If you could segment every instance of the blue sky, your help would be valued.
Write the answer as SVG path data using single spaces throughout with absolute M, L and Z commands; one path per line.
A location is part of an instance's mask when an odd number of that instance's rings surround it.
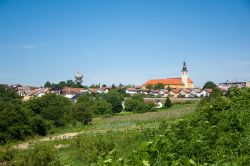
M 140 85 L 149 79 L 173 77 L 179 77 L 184 58 L 187 63 L 190 75 L 196 86 L 202 86 L 206 81 L 211 80 L 217 83 L 226 80 L 250 81 L 250 0 L 244 0 L 114 0 L 22 0 L 0 0 L 0 83 L 34 85 L 43 85 L 46 81 L 57 82 L 63 80 L 73 79 L 75 71 L 81 71 L 84 75 L 84 84 L 100 83 L 110 84 L 117 83 Z

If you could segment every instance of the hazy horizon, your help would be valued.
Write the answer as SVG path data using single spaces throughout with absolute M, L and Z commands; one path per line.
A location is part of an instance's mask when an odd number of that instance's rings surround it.
M 227 80 L 232 81 L 250 81 L 250 0 L 206 0 L 202 1 L 194 0 L 187 1 L 183 0 L 173 1 L 161 0 L 157 1 L 149 0 L 78 0 L 72 1 L 60 0 L 48 1 L 50 0 L 36 1 L 0 0 L 0 56 L 1 60 L 0 71 L 0 83 L 43 86 L 46 81 L 55 83 L 72 79 L 78 70 L 84 74 L 83 85 L 98 84 L 124 84 L 141 85 L 149 79 L 180 77 L 183 60 L 187 62 L 190 77 L 194 82 L 195 86 L 202 86 L 206 81 L 223 82 Z

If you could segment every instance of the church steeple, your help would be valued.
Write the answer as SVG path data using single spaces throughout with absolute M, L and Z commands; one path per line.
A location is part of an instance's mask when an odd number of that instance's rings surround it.
M 185 86 L 185 88 L 188 87 L 188 72 L 186 63 L 184 60 L 183 65 L 181 72 L 181 79 L 182 81 Z
M 187 72 L 188 70 L 187 69 L 186 62 L 184 60 L 183 65 L 182 72 L 185 71 Z

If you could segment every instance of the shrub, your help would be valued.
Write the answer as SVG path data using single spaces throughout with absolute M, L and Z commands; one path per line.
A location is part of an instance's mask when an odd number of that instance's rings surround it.
M 72 109 L 72 115 L 76 120 L 85 124 L 85 125 L 92 121 L 92 108 L 90 107 L 86 107 L 86 104 L 82 103 L 77 103 L 79 104 L 74 105 Z
M 56 149 L 52 146 L 48 144 L 44 143 L 42 144 L 36 144 L 32 150 L 30 150 L 28 154 L 23 158 L 26 158 L 22 161 L 21 161 L 20 165 L 38 166 L 59 166 L 61 165 L 59 161 L 59 157 L 57 155 Z
M 170 122 L 164 121 L 157 130 L 151 130 L 151 137 L 148 141 L 144 141 L 139 148 L 130 153 L 125 165 L 155 165 L 159 166 L 168 165 L 250 165 L 250 142 L 249 138 L 250 128 L 250 104 L 249 100 L 250 92 L 250 88 L 235 90 L 233 95 L 231 92 L 229 99 L 218 95 L 210 98 L 202 99 L 195 113 L 182 119 L 177 120 Z M 118 156 L 108 154 L 103 161 L 110 161 L 110 165 L 122 165 L 121 161 Z
M 165 103 L 164 102 L 164 107 L 169 108 L 172 106 L 172 103 L 169 97 L 167 97 Z
M 125 102 L 125 111 L 130 112 L 138 113 L 142 113 L 150 110 L 151 108 L 147 106 L 144 102 L 144 101 L 139 100 L 135 99 L 127 99 Z
M 109 115 L 113 114 L 112 109 L 112 107 L 110 103 L 109 103 L 105 100 L 97 100 L 99 101 L 95 101 L 93 109 L 95 114 L 98 115 L 102 115 L 111 114 Z
M 107 94 L 104 95 L 104 99 L 111 104 L 112 108 L 112 112 L 115 113 L 120 113 L 122 111 L 123 107 L 122 108 L 123 97 L 120 93 L 114 90 L 110 90 Z
M 26 107 L 32 111 L 35 114 L 42 115 L 40 116 L 46 120 L 52 120 L 56 126 L 61 126 L 65 125 L 65 115 L 68 115 L 70 111 L 71 102 L 67 98 L 53 94 L 48 94 L 39 98 L 35 98 L 31 100 L 26 103 Z
M 47 125 L 44 119 L 38 115 L 33 117 L 32 118 L 30 124 L 30 125 L 32 128 L 33 132 L 34 132 L 42 136 L 45 136 L 46 135 L 49 128 L 49 127 L 48 123 Z

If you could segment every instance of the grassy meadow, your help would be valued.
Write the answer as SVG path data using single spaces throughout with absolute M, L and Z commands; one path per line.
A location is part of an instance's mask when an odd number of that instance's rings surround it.
M 9 144 L 1 147 L 1 151 L 5 153 L 1 158 L 10 158 L 8 163 L 5 159 L 5 164 L 10 165 L 26 162 L 23 160 L 32 160 L 32 156 L 33 154 L 35 159 L 39 153 L 35 150 L 44 149 L 43 156 L 47 154 L 52 158 L 54 153 L 53 161 L 56 158 L 61 165 L 89 165 L 95 163 L 101 155 L 111 152 L 114 148 L 118 150 L 114 153 L 119 153 L 126 158 L 126 154 L 130 154 L 133 150 L 140 145 L 142 141 L 147 139 L 151 136 L 143 133 L 154 128 L 158 128 L 162 121 L 171 121 L 192 113 L 195 109 L 197 103 L 188 103 L 186 104 L 177 104 L 168 109 L 160 109 L 155 112 L 138 113 L 138 114 L 126 112 L 122 112 L 112 117 L 94 117 L 90 125 L 85 125 L 78 123 L 73 126 L 69 126 L 57 129 L 54 134 L 49 135 L 45 137 L 37 137 L 14 144 Z M 34 163 L 35 165 L 39 163 Z

